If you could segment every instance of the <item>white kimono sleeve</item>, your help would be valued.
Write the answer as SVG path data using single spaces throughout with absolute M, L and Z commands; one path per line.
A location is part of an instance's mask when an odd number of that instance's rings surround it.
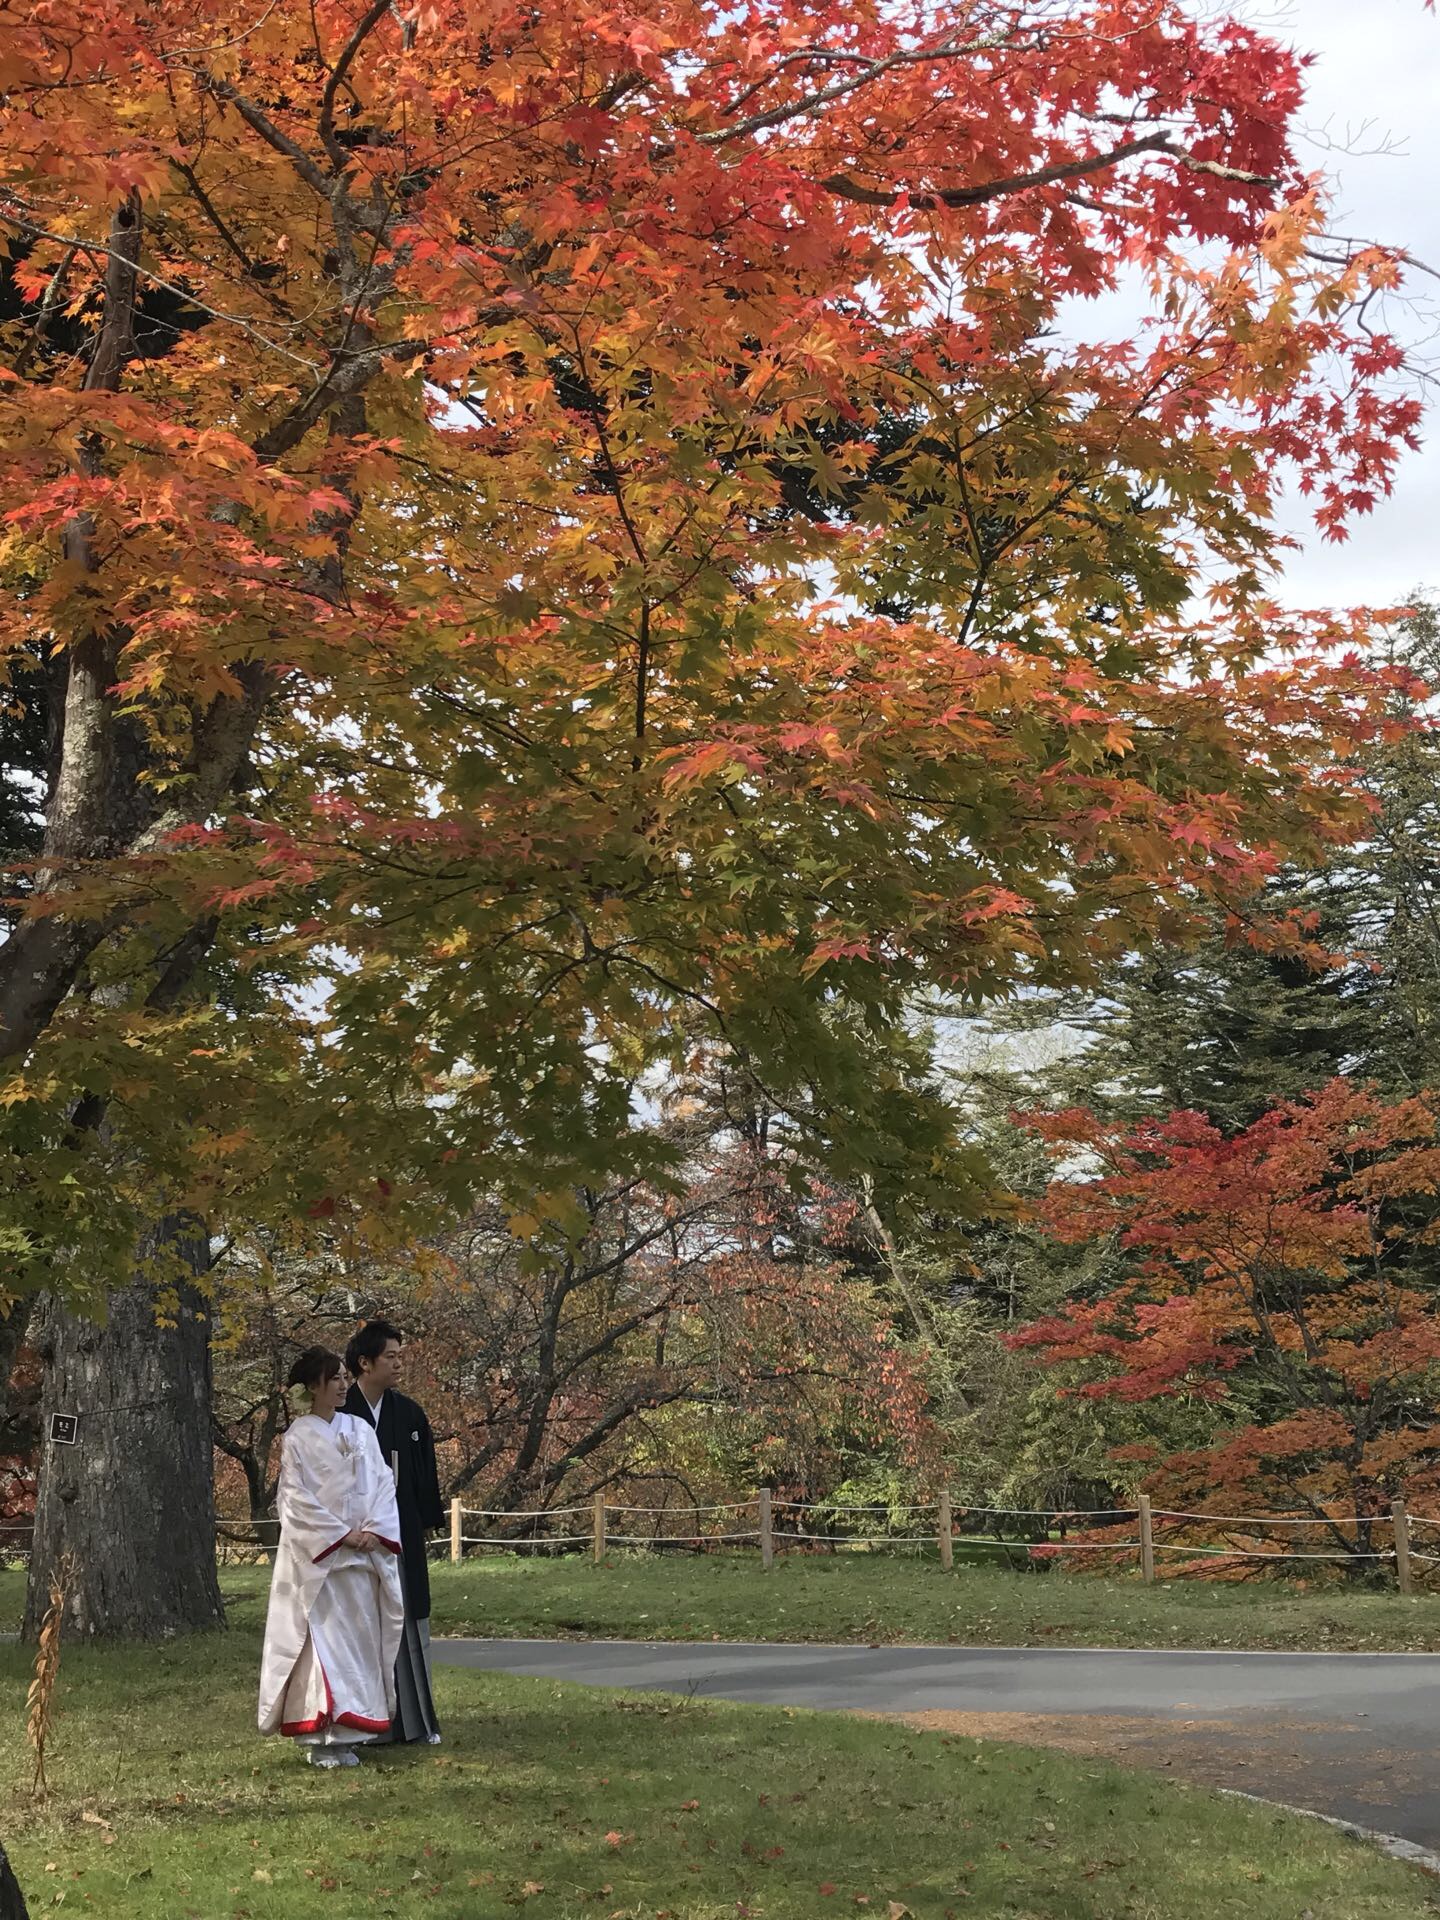
M 361 1523 L 363 1529 L 375 1534 L 395 1556 L 401 1552 L 397 1499 L 393 1474 L 382 1453 L 374 1430 L 361 1418 L 353 1423 L 361 1437 L 362 1461 L 362 1483 L 360 1494 L 365 1517 Z
M 291 1430 L 282 1446 L 282 1457 L 277 1489 L 277 1510 L 282 1540 L 288 1537 L 300 1554 L 318 1562 L 326 1558 L 343 1544 L 351 1526 L 327 1507 L 306 1473 L 301 1448 Z

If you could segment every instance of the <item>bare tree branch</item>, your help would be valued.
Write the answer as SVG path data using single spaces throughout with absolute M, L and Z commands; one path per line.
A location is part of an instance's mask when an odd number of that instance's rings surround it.
M 343 171 L 349 163 L 349 157 L 335 137 L 334 110 L 338 92 L 345 83 L 349 71 L 365 42 L 392 10 L 393 0 L 373 0 L 371 5 L 356 26 L 327 79 L 320 107 L 317 131 L 322 142 L 338 169 Z
M 1281 184 L 1274 179 L 1194 158 L 1177 145 L 1171 132 L 1159 132 L 1115 145 L 1104 152 L 970 187 L 909 191 L 903 187 L 873 188 L 842 174 L 828 176 L 821 183 L 840 196 L 865 205 L 889 208 L 904 199 L 918 209 L 943 207 L 955 209 L 979 205 L 1040 187 L 1109 171 L 1124 162 L 1147 152 L 1172 156 L 1185 169 L 1273 191 Z

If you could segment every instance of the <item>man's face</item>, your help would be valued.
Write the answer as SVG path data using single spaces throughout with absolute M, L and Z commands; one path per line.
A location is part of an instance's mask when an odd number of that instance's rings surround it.
M 382 1353 L 373 1361 L 367 1364 L 362 1361 L 363 1385 L 373 1397 L 384 1391 L 397 1388 L 402 1374 L 402 1347 L 400 1341 L 392 1339 L 388 1341 Z

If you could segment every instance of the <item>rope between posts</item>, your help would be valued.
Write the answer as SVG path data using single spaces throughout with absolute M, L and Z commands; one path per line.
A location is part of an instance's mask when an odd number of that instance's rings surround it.
M 935 1533 L 910 1537 L 845 1535 L 804 1533 L 775 1529 L 772 1533 L 772 1539 L 792 1540 L 812 1544 L 841 1544 L 859 1546 L 894 1545 L 936 1545 Z
M 1065 1552 L 1116 1551 L 1137 1551 L 1143 1545 L 1138 1539 L 1115 1542 L 1048 1541 L 1020 1542 L 997 1541 L 992 1544 L 1003 1547 L 1010 1546 L 1048 1553 Z
M 760 1536 L 757 1530 L 741 1533 L 710 1535 L 691 1535 L 627 1536 L 606 1532 L 605 1544 L 633 1544 L 649 1546 L 678 1545 L 703 1545 L 758 1540 Z
M 1317 1527 L 1371 1524 L 1390 1524 L 1390 1514 L 1306 1517 L 1294 1516 L 1243 1516 L 1191 1513 L 1155 1508 L 1152 1513 L 1155 1519 L 1164 1519 L 1245 1526 L 1306 1526 Z
M 705 1513 L 743 1511 L 753 1507 L 757 1504 L 755 1499 L 745 1501 L 698 1506 L 682 1502 L 668 1507 L 632 1506 L 605 1503 L 606 1511 L 614 1513 L 653 1513 L 660 1514 Z
M 931 1511 L 937 1507 L 937 1502 L 909 1505 L 837 1505 L 825 1502 L 806 1502 L 772 1498 L 772 1507 L 791 1510 L 816 1511 L 835 1514 L 848 1513 L 910 1513 Z
M 970 1505 L 956 1501 L 951 1509 L 956 1516 L 979 1514 L 1001 1517 L 1045 1518 L 1055 1520 L 1098 1519 L 1125 1519 L 1137 1517 L 1138 1508 L 1091 1510 L 1064 1509 L 1058 1510 L 1003 1508 Z
M 591 1510 L 588 1504 L 538 1510 L 491 1510 L 462 1506 L 460 1512 L 476 1517 L 495 1517 L 509 1519 L 522 1519 L 533 1518 L 546 1519 L 587 1513 Z
M 1328 1552 L 1275 1550 L 1271 1551 L 1244 1550 L 1225 1547 L 1217 1548 L 1195 1547 L 1157 1541 L 1153 1543 L 1156 1550 L 1194 1557 L 1216 1557 L 1254 1559 L 1317 1560 L 1346 1563 L 1356 1560 L 1393 1560 L 1396 1556 L 1394 1550 L 1353 1553 L 1336 1550 Z
M 861 1546 L 936 1545 L 936 1534 L 910 1537 L 803 1534 L 776 1530 L 771 1537 L 810 1543 L 830 1543 Z M 1089 1543 L 1084 1542 L 1010 1541 L 996 1539 L 972 1544 L 1028 1551 L 1067 1552 L 1139 1550 L 1140 1541 Z
M 952 1504 L 952 1514 L 958 1517 L 977 1514 L 999 1517 L 1018 1517 L 1068 1520 L 1077 1519 L 1132 1518 L 1139 1512 L 1135 1507 L 1092 1510 L 1062 1509 L 1032 1509 L 982 1506 L 956 1500 Z M 808 1502 L 772 1499 L 772 1508 L 802 1511 L 813 1511 L 836 1515 L 848 1513 L 912 1513 L 938 1511 L 938 1502 L 933 1501 L 917 1505 L 836 1506 L 826 1502 Z
M 570 1544 L 588 1546 L 593 1538 L 589 1535 L 548 1535 L 540 1538 L 523 1536 L 508 1537 L 500 1536 L 462 1536 L 461 1545 L 500 1546 L 508 1548 L 547 1547 Z

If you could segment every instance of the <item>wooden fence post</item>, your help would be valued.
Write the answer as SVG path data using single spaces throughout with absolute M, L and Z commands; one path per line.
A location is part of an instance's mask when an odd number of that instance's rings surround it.
M 762 1570 L 768 1570 L 773 1566 L 774 1552 L 771 1488 L 761 1488 L 758 1495 L 760 1543 Z
M 456 1495 L 452 1500 L 450 1510 L 450 1555 L 452 1564 L 457 1564 L 461 1561 L 463 1548 L 462 1543 L 463 1528 L 461 1499 Z
M 593 1511 L 593 1528 L 592 1551 L 594 1563 L 598 1565 L 603 1561 L 606 1549 L 606 1519 L 604 1493 L 598 1493 L 594 1496 Z
M 1153 1583 L 1155 1576 L 1152 1509 L 1150 1497 L 1143 1493 L 1138 1496 L 1142 1578 L 1147 1583 Z
M 953 1569 L 953 1543 L 951 1494 L 947 1490 L 940 1493 L 939 1500 L 938 1535 L 941 1567 L 947 1571 Z
M 1403 1594 L 1411 1594 L 1413 1590 L 1413 1578 L 1410 1551 L 1410 1537 L 1408 1515 L 1403 1497 L 1396 1497 L 1392 1503 L 1392 1518 L 1398 1589 Z

